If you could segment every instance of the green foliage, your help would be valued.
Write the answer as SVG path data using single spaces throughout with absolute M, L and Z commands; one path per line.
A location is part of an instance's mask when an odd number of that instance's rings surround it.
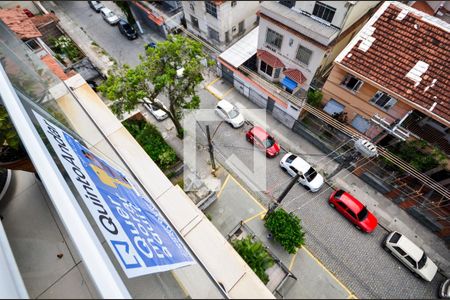
M 269 280 L 268 276 L 265 271 L 269 268 L 274 265 L 274 261 L 261 242 L 253 242 L 251 236 L 247 236 L 246 238 L 240 240 L 236 240 L 232 242 L 233 247 L 256 274 L 261 280 L 265 285 Z
M 15 150 L 19 150 L 21 143 L 20 139 L 10 119 L 5 107 L 4 106 L 0 106 L 0 148 L 6 144 L 10 147 Z
M 156 48 L 148 47 L 144 56 L 140 56 L 141 63 L 133 68 L 126 65 L 110 73 L 108 77 L 98 89 L 104 96 L 113 101 L 112 110 L 119 117 L 125 112 L 129 112 L 135 109 L 138 104 L 146 102 L 159 106 L 154 101 L 159 94 L 163 93 L 168 97 L 170 102 L 169 109 L 160 108 L 168 114 L 175 126 L 179 137 L 183 137 L 183 129 L 180 122 L 183 115 L 183 109 L 194 109 L 199 107 L 200 101 L 196 91 L 197 85 L 204 80 L 202 74 L 205 67 L 200 62 L 207 57 L 203 52 L 201 43 L 180 35 L 169 35 L 167 40 L 158 43 Z M 185 69 L 180 77 L 177 72 L 181 68 Z
M 67 37 L 63 35 L 57 38 L 52 38 L 50 39 L 50 43 L 52 44 L 55 51 L 58 54 L 67 56 L 72 62 L 75 62 L 81 58 L 81 53 L 73 41 Z M 61 61 L 60 57 L 57 59 Z
M 304 233 L 302 228 L 300 224 L 300 219 L 296 215 L 287 213 L 285 210 L 280 208 L 274 211 L 268 215 L 265 221 L 265 225 L 267 229 L 271 232 L 275 240 L 281 244 L 287 252 L 291 254 L 296 253 L 297 248 L 301 247 L 304 243 Z
M 123 122 L 124 125 L 131 134 L 158 166 L 163 170 L 165 170 L 179 160 L 174 151 L 165 141 L 159 132 L 156 127 L 142 120 L 127 120 Z
M 317 108 L 319 107 L 323 96 L 322 92 L 320 90 L 316 90 L 310 89 L 309 90 L 307 94 L 307 102 L 311 105 Z
M 113 1 L 122 11 L 126 17 L 128 22 L 130 25 L 134 25 L 136 22 L 134 17 L 131 11 L 128 1 L 123 1 Z
M 445 165 L 447 160 L 446 155 L 442 151 L 426 142 L 425 140 L 414 140 L 412 141 L 406 141 L 398 143 L 392 146 L 387 147 L 392 153 L 396 155 L 400 158 L 407 162 L 418 170 L 424 172 L 434 168 L 440 165 Z M 385 160 L 390 167 L 395 166 L 389 160 Z

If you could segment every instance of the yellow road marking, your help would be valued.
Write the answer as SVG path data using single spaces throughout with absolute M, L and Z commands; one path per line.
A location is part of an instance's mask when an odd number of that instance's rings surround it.
M 249 195 L 249 196 L 257 205 L 261 207 L 262 210 L 266 211 L 266 208 L 252 195 L 230 174 L 229 176 L 233 179 L 238 186 Z
M 291 271 L 296 258 L 298 253 L 298 250 L 293 256 L 290 263 L 288 270 Z
M 205 88 L 214 96 L 219 100 L 220 100 L 223 98 L 209 88 L 209 86 Z
M 233 87 L 232 87 L 224 93 L 221 98 L 223 99 L 224 98 L 235 88 Z
M 217 193 L 217 197 L 221 197 L 220 196 L 227 184 L 229 180 L 230 176 L 231 175 L 228 175 L 223 184 L 219 192 Z
M 351 299 L 357 299 L 356 295 L 341 282 L 333 273 L 324 266 L 322 262 L 321 262 L 304 246 L 302 246 L 302 249 L 322 267 L 338 284 L 349 294 L 349 299 L 351 296 Z
M 208 87 L 216 82 L 220 79 L 221 79 L 221 77 L 217 77 L 217 78 L 213 80 L 213 81 L 206 85 L 206 87 Z
M 266 210 L 264 210 L 255 215 L 249 218 L 242 222 L 245 223 L 250 222 L 250 221 L 259 216 L 262 215 L 262 218 L 266 212 Z

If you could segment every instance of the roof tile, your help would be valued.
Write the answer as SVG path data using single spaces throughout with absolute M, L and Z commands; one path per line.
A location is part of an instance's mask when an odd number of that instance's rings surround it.
M 19 8 L 13 9 L 0 9 L 0 19 L 14 32 L 22 39 L 28 39 L 42 36 L 42 35 L 27 15 L 23 11 L 23 10 Z
M 279 58 L 272 54 L 267 51 L 263 50 L 257 50 L 257 57 L 259 58 L 269 65 L 275 68 L 279 68 L 283 67 L 284 68 L 285 66 L 281 60 Z
M 450 122 L 450 34 L 449 29 L 438 22 L 434 23 L 431 16 L 424 20 L 421 13 L 410 7 L 408 14 L 400 21 L 395 19 L 402 9 L 398 4 L 391 3 L 380 17 L 371 25 L 376 28 L 372 36 L 375 40 L 366 52 L 358 49 L 360 41 L 354 45 L 340 63 L 344 66 L 366 77 L 390 91 L 403 97 L 427 110 L 431 108 L 436 101 L 437 104 L 432 112 Z M 415 66 L 418 61 L 422 61 L 430 65 L 422 75 L 420 83 L 414 88 L 415 82 L 405 75 Z

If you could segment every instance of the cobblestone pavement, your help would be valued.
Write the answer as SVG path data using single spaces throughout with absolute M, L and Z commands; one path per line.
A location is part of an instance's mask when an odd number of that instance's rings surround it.
M 339 214 L 326 204 L 332 189 L 325 185 L 320 192 L 314 194 L 309 192 L 299 185 L 295 185 L 283 202 L 283 206 L 289 211 L 295 210 L 295 212 L 302 220 L 306 233 L 307 246 L 336 276 L 360 298 L 435 298 L 437 294 L 437 289 L 444 276 L 438 274 L 430 284 L 417 278 L 405 267 L 391 255 L 385 252 L 381 246 L 382 241 L 388 232 L 380 226 L 371 234 L 364 234 L 355 229 L 352 225 Z M 251 145 L 245 140 L 245 131 L 251 127 L 247 124 L 243 128 L 233 129 L 229 126 L 220 126 L 214 139 L 217 161 L 226 166 L 225 159 L 233 154 L 237 156 L 251 169 L 253 153 Z M 279 168 L 279 161 L 286 152 L 282 151 L 279 156 L 274 159 L 267 159 L 267 172 L 258 176 L 266 176 L 269 189 L 278 183 L 283 183 L 274 193 L 275 198 L 287 184 L 290 178 Z M 213 122 L 202 122 L 197 134 L 199 143 L 206 145 L 207 141 L 203 133 L 206 124 L 210 124 L 213 133 L 218 124 Z M 266 207 L 271 199 L 263 192 L 253 192 Z M 227 169 L 233 173 L 228 165 Z

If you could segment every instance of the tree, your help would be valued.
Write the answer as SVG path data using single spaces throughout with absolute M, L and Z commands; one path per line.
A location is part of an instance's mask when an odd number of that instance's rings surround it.
M 123 0 L 121 1 L 114 1 L 114 2 L 122 11 L 126 17 L 129 24 L 132 25 L 136 24 L 136 21 L 131 11 L 130 5 L 128 1 L 123 1 Z
M 297 248 L 301 247 L 304 243 L 304 233 L 302 228 L 300 224 L 300 219 L 295 215 L 291 213 L 287 213 L 285 210 L 280 208 L 272 212 L 266 217 L 265 222 L 265 227 L 269 230 L 276 241 L 279 242 L 288 253 L 293 254 L 297 252 Z
M 269 268 L 274 265 L 274 261 L 261 242 L 253 242 L 251 236 L 247 236 L 246 238 L 240 240 L 236 240 L 232 242 L 233 247 L 256 274 L 261 280 L 265 285 L 269 280 L 268 275 L 264 272 Z
M 144 103 L 151 104 L 166 112 L 176 128 L 178 137 L 183 138 L 183 129 L 180 122 L 183 115 L 183 109 L 194 109 L 199 107 L 200 101 L 196 91 L 197 85 L 204 80 L 202 74 L 206 66 L 201 62 L 206 60 L 206 56 L 203 52 L 201 43 L 180 35 L 169 35 L 166 41 L 159 42 L 155 48 L 148 47 L 144 56 L 140 56 L 141 62 L 134 68 L 124 65 L 110 73 L 107 79 L 98 89 L 109 99 L 114 101 L 111 107 L 112 111 L 120 117 L 123 113 L 133 111 L 137 105 Z M 169 98 L 170 104 L 168 109 L 154 101 L 161 92 Z
M 307 95 L 307 102 L 311 105 L 317 108 L 318 108 L 320 104 L 323 97 L 323 95 L 321 91 L 320 90 L 316 90 L 311 88 L 311 89 L 308 90 Z

